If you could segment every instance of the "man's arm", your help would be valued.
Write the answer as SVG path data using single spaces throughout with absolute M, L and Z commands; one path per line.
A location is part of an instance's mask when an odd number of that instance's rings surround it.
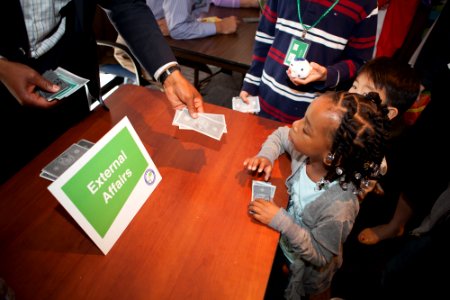
M 171 62 L 176 62 L 176 59 L 160 30 L 158 25 L 151 11 L 144 1 L 133 1 L 117 0 L 115 1 L 108 1 L 104 8 L 113 25 L 123 38 L 133 54 L 147 71 L 153 76 L 159 68 Z
M 158 81 L 160 78 L 161 74 L 167 73 L 167 70 L 177 64 L 175 57 L 170 47 L 162 34 L 156 21 L 150 9 L 144 1 L 135 1 L 118 0 L 106 2 L 103 7 L 115 28 L 121 35 L 126 42 L 133 54 L 144 68 Z M 188 80 L 179 71 L 167 74 L 164 83 L 165 92 L 174 109 L 187 106 L 192 116 L 195 117 L 197 112 L 203 112 L 203 100 L 200 94 Z
M 258 0 L 213 0 L 212 3 L 217 6 L 228 7 L 238 8 L 239 7 L 255 7 L 255 8 L 259 7 L 259 5 Z
M 40 75 L 38 72 L 24 64 L 8 61 L 6 58 L 0 57 L 0 80 L 21 105 L 26 106 L 31 106 L 45 108 L 51 107 L 57 103 L 57 101 L 50 102 L 41 96 L 36 92 L 36 88 L 38 87 L 46 91 L 52 92 L 56 92 L 60 89 L 58 86 L 53 84 Z

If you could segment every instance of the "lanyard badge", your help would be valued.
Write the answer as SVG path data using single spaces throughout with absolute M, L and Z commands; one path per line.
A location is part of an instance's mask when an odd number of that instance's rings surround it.
M 291 62 L 297 59 L 301 58 L 305 58 L 310 45 L 310 42 L 305 40 L 299 40 L 294 37 L 291 40 L 286 56 L 284 61 L 284 65 L 289 66 Z
M 294 37 L 292 39 L 285 58 L 284 63 L 285 65 L 289 66 L 291 62 L 295 59 L 301 59 L 305 58 L 310 45 L 310 42 L 305 39 L 305 37 L 309 30 L 315 27 L 334 7 L 338 4 L 339 0 L 335 0 L 333 4 L 311 25 L 304 24 L 301 16 L 300 1 L 301 0 L 297 0 L 297 10 L 300 23 L 303 29 L 303 34 L 302 32 L 301 40 L 299 40 Z

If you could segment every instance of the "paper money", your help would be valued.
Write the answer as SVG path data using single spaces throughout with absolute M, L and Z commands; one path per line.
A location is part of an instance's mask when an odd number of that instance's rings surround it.
M 225 116 L 217 114 L 213 114 L 199 113 L 197 118 L 195 119 L 191 117 L 187 109 L 182 110 L 177 110 L 174 117 L 172 124 L 179 127 L 181 129 L 188 129 L 193 130 L 213 138 L 217 140 L 220 140 L 223 134 L 227 131 L 226 129 Z
M 55 99 L 59 100 L 69 96 L 85 85 L 89 80 L 85 78 L 76 75 L 60 67 L 55 70 L 48 70 L 44 72 L 43 77 L 60 87 L 59 91 L 54 93 L 46 91 L 39 89 L 37 91 L 41 96 L 45 98 L 49 101 L 55 100 Z
M 260 112 L 260 105 L 258 96 L 248 96 L 249 104 L 245 103 L 242 99 L 241 97 L 233 97 L 232 100 L 232 109 L 238 111 L 246 113 L 256 113 Z
M 255 200 L 256 199 L 263 199 L 269 201 L 273 200 L 274 194 L 275 194 L 276 186 L 275 186 L 270 183 L 262 181 L 253 180 L 252 183 L 252 194 L 251 201 Z

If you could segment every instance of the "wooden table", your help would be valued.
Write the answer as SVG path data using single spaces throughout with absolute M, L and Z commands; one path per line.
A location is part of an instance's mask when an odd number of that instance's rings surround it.
M 82 122 L 68 131 L 12 178 L 0 187 L 0 275 L 15 292 L 17 299 L 189 299 L 263 299 L 279 235 L 276 231 L 252 220 L 247 213 L 247 206 L 251 196 L 251 182 L 254 178 L 243 169 L 242 162 L 246 157 L 256 154 L 265 139 L 280 123 L 205 103 L 207 112 L 225 114 L 228 131 L 219 141 L 192 131 L 181 130 L 171 124 L 174 113 L 162 93 L 141 87 L 128 85 L 120 88 L 107 99 L 111 111 L 107 112 L 99 108 Z M 124 116 L 128 117 L 162 175 L 162 180 L 106 257 L 100 251 L 47 189 L 50 182 L 38 177 L 41 168 L 73 143 L 83 138 L 96 142 Z M 285 156 L 275 166 L 271 182 L 277 186 L 276 201 L 279 205 L 286 205 L 287 197 L 284 180 L 290 172 L 289 161 Z
M 204 38 L 188 40 L 177 40 L 167 37 L 167 40 L 177 58 L 194 63 L 213 65 L 227 70 L 234 71 L 245 74 L 251 65 L 255 35 L 258 24 L 257 22 L 241 22 L 236 33 L 227 35 L 220 34 Z M 234 15 L 240 18 L 249 17 L 259 17 L 259 9 L 255 8 L 231 8 L 217 7 L 212 4 L 207 16 L 212 16 L 225 17 Z

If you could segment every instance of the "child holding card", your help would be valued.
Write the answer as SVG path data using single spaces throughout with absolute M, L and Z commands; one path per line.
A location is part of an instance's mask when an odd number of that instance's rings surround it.
M 248 96 L 259 96 L 261 110 L 258 114 L 263 117 L 290 123 L 302 117 L 311 101 L 324 91 L 338 89 L 350 83 L 359 68 L 367 61 L 372 58 L 376 34 L 378 9 L 376 0 L 358 1 L 354 0 L 346 1 L 318 1 L 304 0 L 290 1 L 268 0 L 263 8 L 261 18 L 256 32 L 253 52 L 252 63 L 244 79 L 240 97 L 248 104 Z M 297 59 L 304 59 L 310 64 L 311 70 L 305 78 L 297 78 L 288 72 L 290 64 Z
M 248 204 L 251 217 L 281 232 L 280 245 L 276 261 L 281 257 L 290 267 L 290 280 L 284 296 L 289 299 L 298 299 L 302 296 L 322 293 L 329 288 L 332 277 L 342 262 L 342 245 L 351 230 L 359 209 L 358 194 L 363 186 L 370 180 L 379 177 L 379 167 L 383 158 L 386 138 L 387 110 L 376 93 L 370 93 L 366 96 L 344 92 L 329 92 L 318 97 L 308 108 L 304 118 L 294 122 L 291 128 L 281 127 L 269 136 L 258 154 L 244 161 L 244 165 L 249 171 L 265 172 L 265 180 L 269 179 L 274 161 L 278 156 L 286 152 L 291 156 L 292 173 L 286 181 L 290 198 L 287 210 L 279 207 L 272 201 L 257 199 Z M 276 272 L 277 267 L 275 263 L 272 272 Z

